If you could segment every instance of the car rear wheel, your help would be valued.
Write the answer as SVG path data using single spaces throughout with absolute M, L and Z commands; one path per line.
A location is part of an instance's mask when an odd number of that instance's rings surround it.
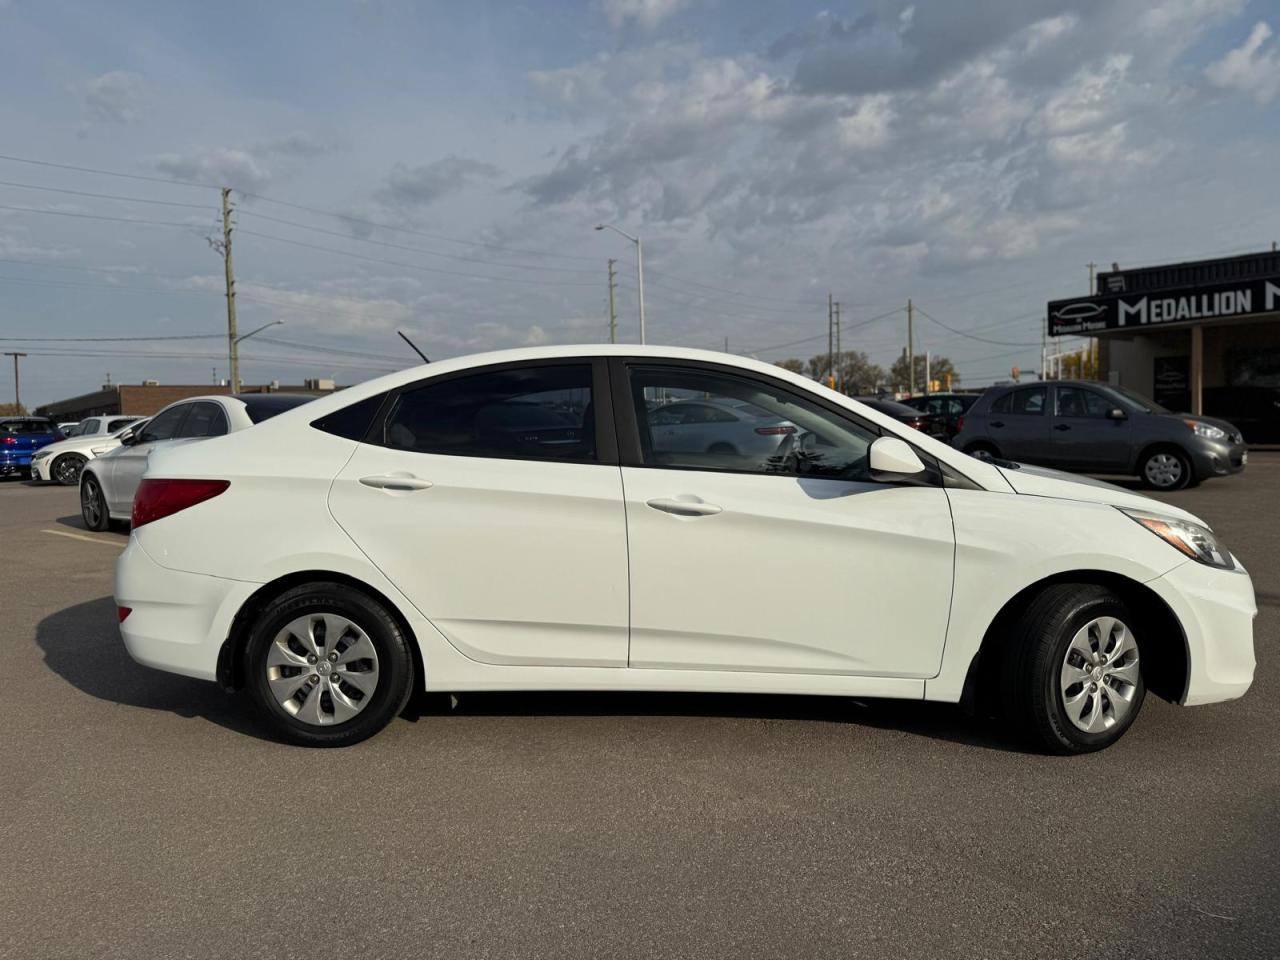
M 69 486 L 77 483 L 84 466 L 87 462 L 87 458 L 78 454 L 64 454 L 56 459 L 51 466 L 50 473 L 51 477 L 60 484 Z
M 1140 473 L 1143 483 L 1152 489 L 1165 490 L 1179 490 L 1191 484 L 1193 480 L 1192 468 L 1189 459 L 1182 452 L 1172 448 L 1164 448 L 1149 453 L 1142 462 Z
M 393 616 L 382 605 L 357 589 L 339 583 L 312 583 L 292 588 L 267 606 L 252 627 L 246 652 L 246 674 L 251 695 L 276 730 L 289 742 L 309 746 L 345 746 L 364 740 L 381 730 L 403 709 L 411 693 L 414 670 L 407 639 Z
M 1013 730 L 1021 731 L 1047 752 L 1066 754 L 1091 752 L 1105 748 L 1120 738 L 1135 720 L 1145 697 L 1138 640 L 1133 630 L 1134 616 L 1117 596 L 1105 588 L 1089 584 L 1057 584 L 1038 595 L 1018 619 L 1007 638 L 1000 684 L 1004 718 Z
M 80 486 L 80 495 L 82 518 L 85 525 L 89 530 L 101 532 L 110 529 L 110 518 L 105 498 L 99 482 L 91 473 L 82 476 Z
M 998 456 L 998 452 L 994 445 L 983 442 L 977 442 L 971 444 L 965 448 L 965 453 L 980 460 L 989 461 L 994 459 Z

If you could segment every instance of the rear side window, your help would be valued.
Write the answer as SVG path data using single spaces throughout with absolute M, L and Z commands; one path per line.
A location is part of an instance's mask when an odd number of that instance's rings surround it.
M 109 421 L 105 432 L 109 433 L 113 433 L 125 427 L 134 422 L 136 418 L 129 417 L 127 418 L 116 418 Z
M 589 462 L 597 460 L 591 366 L 585 363 L 514 368 L 462 376 L 404 391 L 396 400 L 382 428 L 381 443 L 394 449 L 444 455 L 511 459 Z
M 205 438 L 225 435 L 228 431 L 228 423 L 225 413 L 219 404 L 206 401 L 193 404 L 190 413 L 182 426 L 180 436 L 184 438 Z
M 314 397 L 308 395 L 278 394 L 240 394 L 235 397 L 244 404 L 246 413 L 252 424 L 258 424 L 288 410 L 312 401 Z
M 360 441 L 365 440 L 373 424 L 373 421 L 386 397 L 383 392 L 350 405 L 316 420 L 311 425 L 315 428 L 346 439 Z
M 177 436 L 183 420 L 186 416 L 192 404 L 186 403 L 167 408 L 155 416 L 148 424 L 139 437 L 139 442 L 149 442 L 172 439 Z
M 991 412 L 1018 415 L 1042 415 L 1045 409 L 1046 391 L 1045 387 L 1029 387 L 1008 392 L 995 400 L 992 405 Z

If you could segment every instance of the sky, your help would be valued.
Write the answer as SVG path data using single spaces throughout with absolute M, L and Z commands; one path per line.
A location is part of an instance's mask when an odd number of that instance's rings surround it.
M 595 224 L 607 222 L 643 239 L 648 342 L 731 350 L 771 361 L 826 351 L 828 293 L 842 304 L 843 343 L 887 367 L 906 345 L 906 298 L 916 303 L 915 348 L 951 358 L 966 383 L 977 385 L 1038 368 L 1045 301 L 1088 292 L 1088 263 L 1128 266 L 1264 249 L 1280 237 L 1280 0 L 866 0 L 854 3 L 744 0 L 591 0 L 529 3 L 324 0 L 307 3 L 0 1 L 0 336 L 22 359 L 22 400 L 29 406 L 95 390 L 104 382 L 208 383 L 227 376 L 222 261 L 212 248 L 222 185 L 232 188 L 240 332 L 281 321 L 242 345 L 242 380 L 252 383 L 332 376 L 346 384 L 417 362 L 395 333 L 403 329 L 433 358 L 514 346 L 608 340 L 607 259 L 617 259 L 619 340 L 638 339 L 634 245 Z M 13 370 L 2 358 L 0 400 L 12 399 Z

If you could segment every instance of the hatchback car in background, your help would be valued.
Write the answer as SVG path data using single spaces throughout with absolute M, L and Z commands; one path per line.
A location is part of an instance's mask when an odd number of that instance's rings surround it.
M 963 416 L 979 397 L 979 393 L 934 393 L 904 399 L 900 402 L 914 409 L 941 417 L 945 424 L 947 438 L 954 438 L 963 426 Z
M 134 496 L 152 453 L 163 446 L 210 438 L 245 429 L 286 410 L 313 400 L 309 395 L 271 393 L 209 396 L 186 399 L 165 407 L 142 426 L 125 430 L 119 437 L 119 445 L 84 464 L 79 476 L 81 512 L 85 526 L 94 531 L 107 530 L 112 521 L 126 522 L 131 518 Z
M 658 403 L 652 406 L 649 421 L 654 455 L 658 457 L 703 455 L 730 465 L 737 457 L 752 460 L 775 453 L 786 438 L 796 433 L 796 426 L 785 419 L 749 403 L 735 403 L 702 398 Z
M 1010 460 L 1077 471 L 1138 476 L 1150 488 L 1173 491 L 1209 478 L 1241 472 L 1247 463 L 1247 452 L 1241 432 L 1231 423 L 1210 417 L 1173 413 L 1137 393 L 1112 385 L 1081 381 L 1051 381 L 1042 383 L 994 388 L 986 392 L 966 413 L 963 428 L 953 442 L 958 449 L 979 457 Z
M 139 663 L 245 690 L 283 737 L 305 745 L 338 746 L 364 739 L 392 721 L 414 690 L 609 690 L 757 692 L 965 701 L 1000 715 L 1008 732 L 1063 754 L 1101 749 L 1119 738 L 1136 718 L 1147 690 L 1181 704 L 1199 704 L 1241 696 L 1252 681 L 1254 593 L 1243 567 L 1195 515 L 1122 489 L 978 461 L 851 398 L 768 364 L 717 353 L 649 346 L 595 345 L 528 349 L 447 360 L 369 381 L 228 436 L 156 449 L 134 502 L 134 530 L 117 564 L 115 594 L 124 645 Z M 660 444 L 673 395 L 722 408 L 745 403 L 794 428 L 778 445 L 725 462 L 707 453 L 716 435 L 686 450 Z M 574 434 L 487 434 L 511 405 L 560 409 Z M 714 421 L 728 444 L 745 428 L 728 419 Z
M 26 476 L 30 474 L 32 457 L 40 448 L 63 438 L 55 424 L 47 419 L 36 417 L 2 417 L 0 421 L 0 477 L 17 476 Z
M 119 436 L 128 428 L 137 424 L 142 418 L 131 416 L 105 416 L 86 419 L 78 424 L 76 432 L 62 440 L 51 443 L 36 452 L 31 461 L 31 478 L 38 481 L 55 481 L 64 485 L 77 485 L 81 471 L 87 461 L 120 445 Z
M 872 397 L 857 397 L 858 402 L 887 415 L 891 416 L 910 427 L 940 439 L 949 439 L 945 418 L 940 415 L 919 410 L 897 401 Z

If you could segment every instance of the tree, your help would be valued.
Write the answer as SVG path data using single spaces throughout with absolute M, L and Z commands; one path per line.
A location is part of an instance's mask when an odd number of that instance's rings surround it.
M 1062 377 L 1066 379 L 1075 379 L 1094 380 L 1098 379 L 1098 358 L 1095 340 L 1077 352 L 1065 355 L 1062 359 Z
M 25 406 L 11 403 L 0 403 L 0 416 L 25 416 L 27 413 Z
M 836 356 L 836 368 L 838 382 L 845 393 L 853 395 L 874 391 L 877 386 L 885 380 L 885 372 L 880 366 L 872 363 L 867 353 L 859 351 L 844 351 Z M 829 355 L 824 353 L 811 358 L 808 365 L 808 374 L 816 380 L 826 383 L 831 369 Z
M 929 375 L 933 380 L 942 381 L 944 386 L 949 374 L 953 386 L 959 384 L 960 378 L 950 360 L 945 357 L 935 355 L 930 358 L 929 367 Z M 905 352 L 894 361 L 889 373 L 889 379 L 893 385 L 902 390 L 908 389 L 910 384 L 910 373 Z M 926 356 L 918 353 L 914 358 L 916 391 L 923 392 L 927 389 L 925 376 Z
M 790 358 L 777 362 L 776 365 L 784 369 L 794 373 L 801 374 L 805 374 L 805 363 L 797 358 Z

